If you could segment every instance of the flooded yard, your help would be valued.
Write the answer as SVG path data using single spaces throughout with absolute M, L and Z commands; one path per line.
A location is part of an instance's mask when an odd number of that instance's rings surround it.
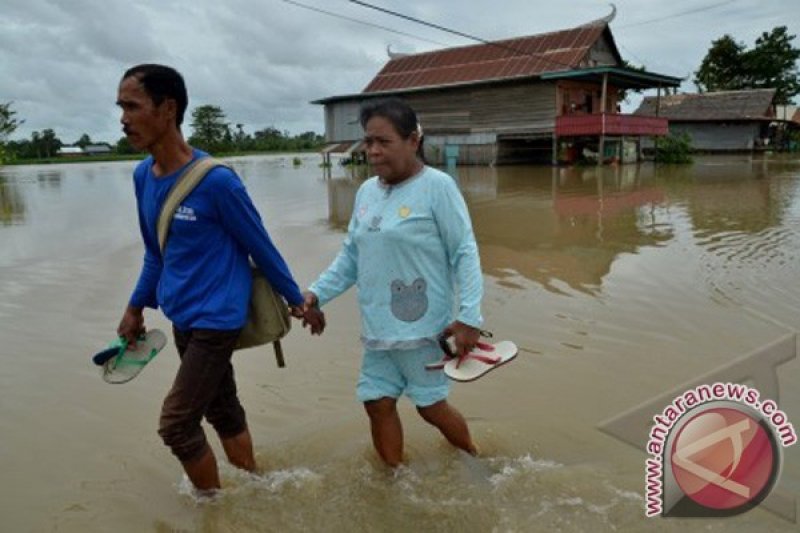
M 435 431 L 418 418 L 407 401 L 401 402 L 409 465 L 392 474 L 380 466 L 372 450 L 366 417 L 354 394 L 361 353 L 355 296 L 352 291 L 326 307 L 328 330 L 314 339 L 297 325 L 284 344 L 288 367 L 277 369 L 270 350 L 250 349 L 234 357 L 240 392 L 254 438 L 261 475 L 249 477 L 223 464 L 223 494 L 213 503 L 198 502 L 190 495 L 178 465 L 156 435 L 159 408 L 178 364 L 172 342 L 132 383 L 115 387 L 102 382 L 89 357 L 112 339 L 143 258 L 131 179 L 134 162 L 7 167 L 0 169 L 0 392 L 0 530 L 7 531 L 611 531 L 796 531 L 796 525 L 764 505 L 738 517 L 701 520 L 645 518 L 645 445 L 634 446 L 629 435 L 647 434 L 644 425 L 623 436 L 613 421 L 672 390 L 676 390 L 800 329 L 800 157 L 768 156 L 698 157 L 692 166 L 656 167 L 651 164 L 597 168 L 461 167 L 452 170 L 467 200 L 479 246 L 485 282 L 484 317 L 497 338 L 514 340 L 522 350 L 514 362 L 473 383 L 453 385 L 452 400 L 469 420 L 482 457 L 471 461 L 450 448 Z M 272 236 L 303 288 L 312 282 L 338 252 L 360 181 L 338 165 L 327 178 L 316 155 L 307 155 L 294 167 L 291 156 L 255 156 L 229 159 L 242 176 Z M 749 386 L 777 389 L 779 406 L 797 426 L 800 422 L 800 362 L 793 358 L 778 365 L 774 384 L 749 375 Z M 787 447 L 776 493 L 794 503 L 800 492 L 800 451 Z M 159 312 L 148 311 L 145 324 L 167 330 L 170 326 Z

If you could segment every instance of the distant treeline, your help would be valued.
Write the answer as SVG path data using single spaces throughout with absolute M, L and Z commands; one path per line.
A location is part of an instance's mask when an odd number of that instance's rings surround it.
M 292 135 L 287 131 L 281 131 L 271 126 L 256 131 L 252 134 L 245 132 L 243 124 L 236 124 L 233 128 L 226 120 L 222 109 L 216 106 L 206 105 L 194 109 L 190 126 L 192 133 L 188 140 L 191 145 L 214 154 L 231 153 L 240 153 L 311 151 L 318 149 L 324 144 L 324 137 L 312 131 Z M 93 140 L 87 133 L 72 143 L 63 142 L 52 128 L 40 131 L 34 131 L 29 139 L 11 140 L 1 143 L 0 162 L 4 159 L 8 162 L 31 160 L 45 160 L 58 157 L 65 147 L 70 147 L 70 157 L 83 159 L 91 157 L 99 158 L 113 156 L 125 156 L 137 154 L 137 150 L 131 146 L 126 137 L 122 137 L 114 143 Z M 9 124 L 14 114 L 9 103 L 3 105 L 0 111 L 6 111 Z M 6 133 L 10 132 L 25 121 L 15 121 Z

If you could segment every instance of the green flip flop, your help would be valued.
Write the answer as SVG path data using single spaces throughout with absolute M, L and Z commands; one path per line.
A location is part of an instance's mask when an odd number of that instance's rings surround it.
M 112 343 L 108 350 L 118 349 L 117 355 L 110 357 L 101 365 L 101 376 L 105 382 L 116 384 L 126 383 L 136 377 L 142 370 L 167 344 L 167 337 L 161 330 L 153 329 L 140 336 L 137 341 L 135 350 L 128 350 L 127 341 L 123 338 L 118 339 Z

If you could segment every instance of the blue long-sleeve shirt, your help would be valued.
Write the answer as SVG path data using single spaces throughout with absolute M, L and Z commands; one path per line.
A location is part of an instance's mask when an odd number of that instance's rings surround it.
M 358 189 L 346 239 L 340 252 L 329 267 L 310 288 L 323 305 L 356 284 L 362 321 L 362 337 L 366 349 L 396 349 L 413 348 L 434 339 L 454 318 L 469 326 L 478 327 L 482 324 L 480 305 L 483 292 L 482 277 L 477 247 L 467 207 L 452 177 L 426 166 L 419 174 L 397 185 L 383 185 L 378 178 L 370 178 Z
M 285 262 L 268 235 L 260 217 L 239 177 L 227 167 L 217 167 L 211 170 L 176 210 L 169 230 L 166 248 L 162 258 L 157 235 L 157 221 L 163 204 L 176 180 L 185 167 L 171 174 L 159 177 L 152 173 L 153 159 L 149 157 L 138 165 L 134 172 L 134 180 L 140 228 L 145 248 L 142 271 L 130 300 L 130 306 L 160 308 L 179 329 L 205 328 L 210 329 L 238 329 L 246 322 L 252 281 L 248 256 L 252 258 L 277 292 L 293 305 L 302 304 L 303 297 Z M 207 154 L 194 149 L 193 160 Z

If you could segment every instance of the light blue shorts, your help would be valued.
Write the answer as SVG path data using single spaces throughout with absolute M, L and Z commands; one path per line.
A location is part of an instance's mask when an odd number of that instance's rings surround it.
M 397 399 L 404 393 L 418 407 L 427 407 L 447 398 L 449 392 L 450 382 L 441 370 L 426 370 L 425 364 L 440 361 L 443 355 L 441 350 L 435 343 L 423 347 L 406 350 L 365 350 L 357 388 L 357 398 L 361 403 L 386 397 Z

